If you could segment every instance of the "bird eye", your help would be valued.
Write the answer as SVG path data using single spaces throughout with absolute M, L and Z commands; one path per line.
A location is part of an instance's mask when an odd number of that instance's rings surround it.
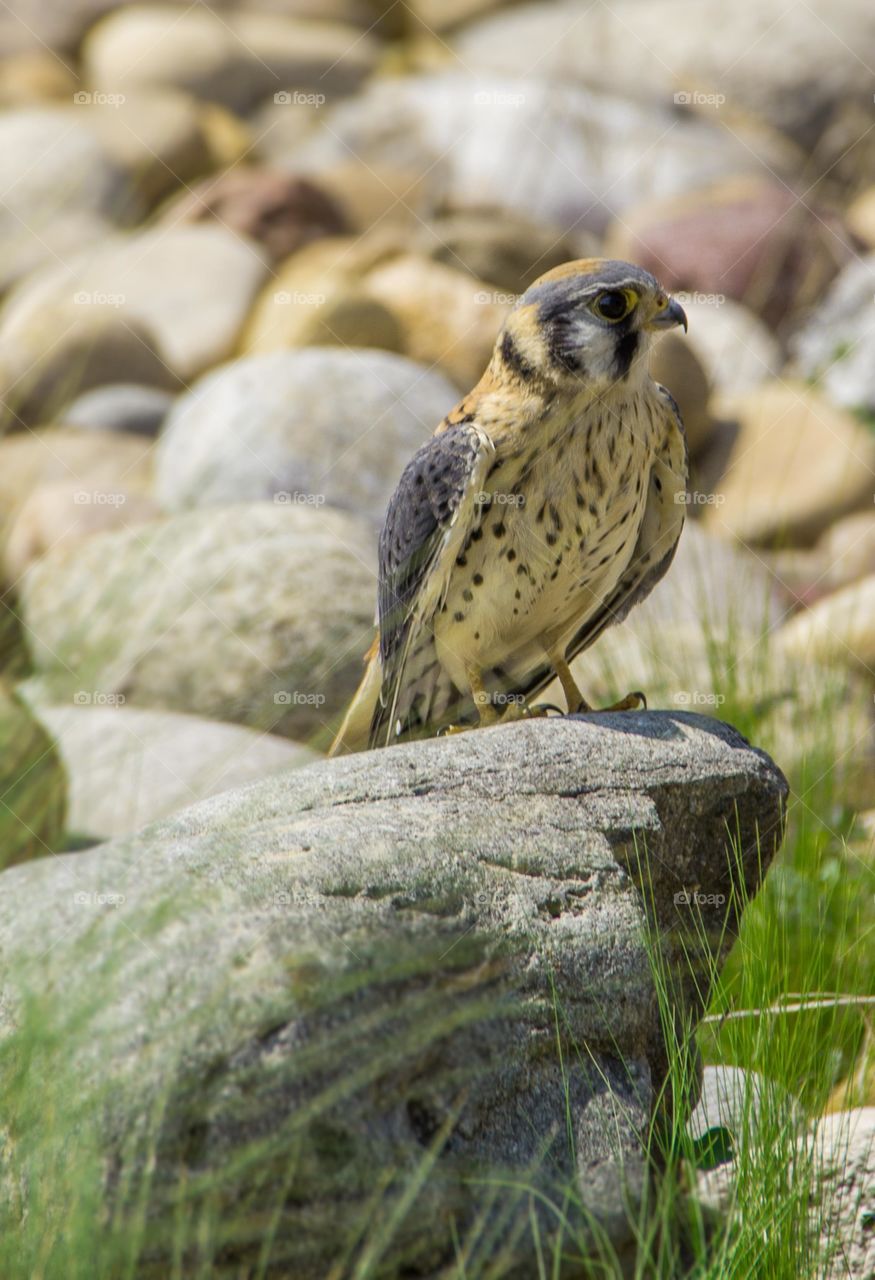
M 635 301 L 634 297 L 625 291 L 606 291 L 597 298 L 594 309 L 598 315 L 607 320 L 614 322 L 621 320 L 631 311 Z

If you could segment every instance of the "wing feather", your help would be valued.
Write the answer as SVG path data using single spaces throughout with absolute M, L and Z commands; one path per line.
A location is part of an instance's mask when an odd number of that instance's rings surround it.
M 378 603 L 382 676 L 380 696 L 371 725 L 370 746 L 392 742 L 406 666 L 416 641 L 428 627 L 446 595 L 453 566 L 471 530 L 478 524 L 483 510 L 476 500 L 494 454 L 494 445 L 484 431 L 468 424 L 451 427 L 427 441 L 408 464 L 390 501 L 379 544 L 379 580 Z

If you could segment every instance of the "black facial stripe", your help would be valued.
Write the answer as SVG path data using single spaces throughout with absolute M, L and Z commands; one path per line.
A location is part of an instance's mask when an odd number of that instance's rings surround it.
M 511 333 L 507 331 L 503 336 L 500 349 L 503 361 L 523 382 L 531 379 L 535 372 L 534 368 L 522 355 Z
M 638 349 L 640 334 L 635 330 L 622 323 L 618 328 L 614 362 L 614 373 L 617 380 L 622 381 L 628 376 L 630 368 Z

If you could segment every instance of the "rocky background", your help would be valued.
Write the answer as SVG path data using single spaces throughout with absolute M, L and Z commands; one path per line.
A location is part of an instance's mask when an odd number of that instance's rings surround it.
M 870 1 L 599 0 L 503 4 L 498 0 L 253 0 L 236 3 L 121 4 L 113 0 L 20 0 L 0 9 L 0 851 L 2 866 L 93 846 L 228 790 L 318 761 L 331 740 L 373 637 L 376 539 L 386 502 L 409 455 L 482 371 L 507 308 L 537 275 L 570 258 L 606 253 L 649 267 L 686 307 L 690 335 L 667 334 L 653 354 L 654 373 L 681 402 L 693 460 L 688 526 L 672 571 L 645 605 L 577 662 L 581 686 L 597 701 L 643 687 L 652 706 L 725 718 L 773 754 L 790 779 L 788 843 L 748 924 L 747 944 L 766 945 L 769 921 L 787 930 L 767 998 L 799 990 L 804 956 L 823 946 L 822 990 L 872 995 L 875 858 L 875 13 Z M 790 1085 L 813 1114 L 875 1103 L 873 1028 L 863 1003 L 807 1028 Z M 727 992 L 745 990 L 745 947 L 730 956 Z M 720 1027 L 705 1047 L 716 1061 L 727 1056 Z M 77 902 L 84 928 L 96 907 Z

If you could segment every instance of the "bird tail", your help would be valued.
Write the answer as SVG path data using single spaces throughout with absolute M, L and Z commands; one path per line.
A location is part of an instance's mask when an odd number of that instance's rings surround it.
M 361 682 L 348 708 L 328 753 L 330 757 L 361 751 L 368 749 L 374 713 L 379 701 L 382 677 L 379 649 L 380 641 L 379 633 L 365 655 L 366 670 Z

